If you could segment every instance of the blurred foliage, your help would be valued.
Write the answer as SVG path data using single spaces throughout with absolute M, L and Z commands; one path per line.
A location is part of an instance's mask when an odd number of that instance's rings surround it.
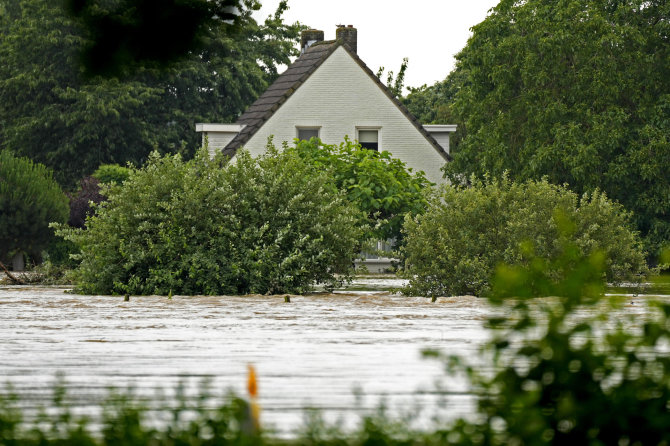
M 43 263 L 36 266 L 32 271 L 38 271 L 44 278 L 40 282 L 48 281 L 52 284 L 59 283 L 59 280 L 64 277 L 68 269 L 71 269 L 77 266 L 78 262 L 71 258 L 71 254 L 77 254 L 77 247 L 71 242 L 58 237 L 53 237 L 51 241 L 44 252 Z M 61 283 L 69 282 L 68 279 Z
M 158 153 L 152 154 L 145 168 L 131 171 L 129 179 L 121 185 L 112 185 L 105 192 L 108 199 L 95 208 L 96 213 L 86 219 L 86 229 L 74 229 L 59 224 L 57 233 L 78 245 L 80 265 L 74 274 L 79 292 L 91 294 L 204 294 L 215 295 L 261 293 L 302 293 L 318 282 L 330 287 L 341 283 L 350 273 L 359 237 L 358 212 L 333 185 L 334 181 L 328 172 L 319 171 L 292 152 L 280 153 L 270 145 L 265 156 L 253 160 L 246 152 L 237 153 L 233 164 L 221 155 L 212 161 L 204 149 L 192 161 L 184 162 L 179 155 L 161 157 Z
M 471 174 L 500 176 L 506 171 L 515 182 L 546 177 L 554 184 L 566 183 L 578 194 L 601 190 L 633 212 L 633 220 L 642 235 L 650 255 L 657 260 L 661 246 L 670 242 L 670 94 L 670 3 L 663 1 L 564 0 L 559 2 L 502 0 L 483 21 L 472 28 L 473 33 L 466 46 L 457 56 L 457 67 L 446 81 L 409 95 L 405 102 L 415 114 L 431 119 L 433 111 L 447 110 L 445 118 L 459 126 L 458 139 L 452 150 L 453 162 L 446 166 L 447 177 L 454 183 L 466 182 Z
M 16 253 L 25 253 L 34 258 L 40 259 L 42 250 L 49 244 L 53 237 L 53 233 L 48 226 L 50 222 L 64 222 L 67 218 L 68 201 L 66 196 L 53 178 L 51 170 L 26 158 L 15 157 L 10 151 L 4 150 L 0 152 L 0 261 L 5 261 Z
M 81 59 L 87 76 L 116 76 L 141 69 L 147 66 L 163 67 L 187 56 L 189 52 L 202 49 L 213 28 L 223 27 L 227 35 L 235 31 L 237 15 L 243 8 L 243 2 L 239 0 L 117 0 L 112 2 L 97 0 L 65 0 L 68 13 L 75 17 L 89 38 L 87 43 L 81 50 Z
M 89 417 L 75 415 L 71 409 L 71 403 L 64 386 L 64 380 L 56 383 L 48 410 L 42 409 L 35 419 L 26 419 L 20 405 L 20 399 L 10 388 L 0 394 L 0 443 L 4 446 L 40 446 L 54 445 L 82 446 L 125 445 L 131 446 L 158 445 L 232 445 L 249 446 L 267 444 L 265 432 L 250 428 L 249 402 L 231 395 L 223 399 L 213 396 L 206 385 L 202 385 L 198 397 L 192 400 L 186 397 L 182 387 L 177 388 L 177 399 L 173 405 L 165 407 L 149 407 L 130 390 L 123 392 L 113 389 L 101 406 L 102 415 L 100 420 L 93 420 Z M 152 417 L 159 410 L 170 421 L 158 427 Z
M 627 316 L 622 306 L 627 305 L 627 298 L 605 298 L 603 278 L 607 259 L 600 250 L 585 256 L 579 246 L 563 237 L 562 254 L 553 260 L 532 256 L 525 265 L 501 266 L 494 277 L 490 303 L 499 306 L 497 313 L 487 321 L 493 338 L 485 347 L 486 368 L 459 358 L 449 358 L 450 370 L 464 372 L 478 396 L 477 421 L 458 420 L 447 429 L 450 445 L 506 445 L 513 444 L 536 445 L 571 444 L 606 445 L 660 445 L 670 443 L 670 379 L 670 358 L 667 347 L 670 336 L 670 303 L 638 300 L 645 308 Z M 556 281 L 553 272 L 558 269 L 566 272 Z M 536 300 L 536 295 L 555 296 Z
M 356 205 L 362 212 L 363 219 L 360 224 L 366 229 L 363 235 L 365 240 L 384 240 L 393 239 L 397 242 L 402 239 L 401 229 L 406 214 L 415 215 L 422 213 L 427 203 L 422 192 L 432 184 L 425 177 L 423 172 L 414 172 L 401 161 L 392 157 L 386 150 L 380 152 L 363 148 L 357 143 L 348 139 L 338 145 L 323 144 L 319 139 L 314 138 L 309 141 L 295 141 L 295 145 L 283 149 L 295 153 L 319 170 L 328 170 L 333 174 L 337 188 L 344 192 L 347 200 Z
M 471 186 L 466 188 L 442 184 L 429 198 L 429 205 L 425 213 L 412 218 L 408 217 L 405 223 L 406 243 L 402 250 L 406 276 L 410 281 L 404 293 L 418 296 L 485 295 L 490 289 L 490 280 L 498 264 L 525 265 L 529 263 L 529 252 L 552 261 L 563 254 L 562 247 L 566 237 L 578 246 L 582 254 L 587 255 L 596 251 L 603 251 L 607 258 L 602 278 L 610 282 L 639 281 L 647 269 L 640 241 L 636 232 L 631 229 L 630 216 L 622 207 L 598 191 L 579 197 L 565 187 L 552 185 L 546 180 L 514 183 L 505 177 L 499 180 L 480 181 L 473 177 Z M 562 268 L 549 271 L 558 279 L 566 273 Z M 570 226 L 569 231 L 561 232 L 561 227 Z M 543 293 L 540 289 L 529 289 L 534 293 Z
M 86 24 L 67 15 L 60 1 L 38 0 L 0 0 L 0 150 L 10 150 L 53 168 L 56 181 L 68 189 L 75 189 L 80 179 L 89 175 L 101 165 L 112 163 L 141 165 L 153 150 L 192 156 L 201 143 L 195 128 L 196 122 L 232 122 L 277 78 L 279 66 L 290 63 L 290 57 L 297 54 L 295 47 L 302 25 L 284 23 L 282 15 L 288 6 L 281 1 L 276 12 L 262 23 L 257 23 L 251 14 L 260 7 L 257 1 L 243 0 L 233 29 L 220 17 L 212 19 L 206 27 L 202 46 L 169 65 L 135 67 L 127 73 L 114 77 L 86 76 L 80 64 L 80 54 L 97 38 Z M 165 2 L 131 2 L 140 8 L 156 5 L 151 17 L 141 16 L 132 8 L 123 13 L 118 12 L 132 4 L 127 1 L 72 0 L 95 20 L 128 21 L 122 26 L 136 27 L 144 20 L 162 20 L 166 16 L 174 18 Z M 185 8 L 220 5 L 225 3 L 191 0 L 177 3 Z M 181 32 L 181 27 L 163 30 L 152 37 L 163 39 L 165 34 L 176 37 Z M 119 42 L 121 51 L 143 36 L 125 35 L 131 40 Z M 173 51 L 166 38 L 161 41 L 158 50 Z M 131 52 L 122 57 L 137 57 Z

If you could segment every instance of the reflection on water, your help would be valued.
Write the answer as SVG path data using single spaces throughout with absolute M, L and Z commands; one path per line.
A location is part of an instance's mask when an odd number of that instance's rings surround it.
M 461 415 L 472 410 L 472 400 L 463 383 L 453 378 L 445 378 L 441 363 L 421 358 L 421 349 L 429 348 L 473 358 L 487 335 L 482 325 L 490 310 L 484 300 L 472 297 L 442 298 L 431 304 L 429 299 L 399 296 L 386 291 L 340 291 L 333 294 L 318 293 L 306 296 L 292 296 L 289 304 L 281 296 L 218 297 L 132 297 L 128 303 L 121 297 L 68 295 L 62 287 L 0 287 L 0 379 L 12 384 L 30 406 L 47 402 L 56 373 L 62 373 L 81 410 L 85 411 L 106 396 L 108 387 L 134 387 L 139 395 L 156 396 L 158 388 L 168 393 L 187 377 L 195 389 L 202 378 L 209 377 L 215 390 L 231 389 L 243 395 L 247 363 L 256 365 L 264 421 L 282 430 L 291 430 L 302 421 L 305 407 L 322 408 L 331 419 L 375 407 L 384 396 L 389 406 L 404 409 L 409 407 L 428 408 L 430 413 Z M 622 311 L 642 312 L 642 297 L 631 296 Z M 360 389 L 366 397 L 357 403 L 353 390 Z
M 56 373 L 64 373 L 72 396 L 83 406 L 97 402 L 106 394 L 108 387 L 134 387 L 141 395 L 156 395 L 156 388 L 169 391 L 186 377 L 198 382 L 202 377 L 211 377 L 214 388 L 222 391 L 229 388 L 243 395 L 247 363 L 255 364 L 259 378 L 259 391 L 264 421 L 288 430 L 302 421 L 305 407 L 323 408 L 333 418 L 356 409 L 373 408 L 384 395 L 390 406 L 407 408 L 408 403 L 435 409 L 443 395 L 435 389 L 443 374 L 441 363 L 421 358 L 421 350 L 427 347 L 472 356 L 485 336 L 482 326 L 486 313 L 484 301 L 472 297 L 443 299 L 433 303 L 423 298 L 409 298 L 382 291 L 352 291 L 291 297 L 291 303 L 285 303 L 282 296 L 218 297 L 132 297 L 128 303 L 121 297 L 67 295 L 61 287 L 5 287 L 0 289 L 0 379 L 10 382 L 29 402 L 40 403 L 48 398 Z M 449 397 L 450 409 L 463 411 L 469 409 L 470 399 L 452 382 L 443 385 L 457 392 Z M 359 408 L 355 402 L 354 389 L 360 389 L 365 396 Z

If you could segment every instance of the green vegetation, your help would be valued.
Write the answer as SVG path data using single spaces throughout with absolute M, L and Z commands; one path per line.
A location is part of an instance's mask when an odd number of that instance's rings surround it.
M 444 296 L 470 294 L 481 296 L 490 291 L 490 282 L 496 267 L 501 263 L 516 265 L 528 264 L 530 253 L 553 261 L 561 255 L 561 247 L 565 237 L 573 241 L 584 255 L 597 251 L 603 251 L 608 259 L 602 277 L 610 282 L 637 281 L 639 274 L 647 272 L 641 244 L 636 233 L 630 229 L 630 215 L 620 206 L 598 191 L 579 197 L 565 187 L 552 185 L 546 180 L 514 183 L 504 176 L 503 179 L 483 182 L 473 178 L 471 187 L 442 186 L 430 196 L 427 212 L 405 221 L 406 245 L 403 250 L 405 273 L 410 282 L 404 292 L 411 295 L 430 296 Z M 572 226 L 568 234 L 561 233 L 560 229 L 565 220 Z M 555 269 L 552 274 L 560 278 L 565 271 Z
M 653 258 L 657 258 L 660 246 L 670 240 L 670 177 L 667 172 L 670 161 L 670 28 L 670 6 L 665 2 L 638 0 L 615 2 L 607 0 L 568 0 L 556 2 L 502 0 L 484 21 L 473 27 L 473 35 L 459 55 L 456 69 L 445 81 L 409 95 L 406 102 L 411 111 L 427 121 L 446 119 L 460 127 L 452 150 L 453 162 L 446 167 L 447 176 L 457 184 L 475 174 L 481 179 L 486 173 L 498 177 L 506 171 L 514 181 L 538 180 L 546 176 L 552 184 L 566 184 L 578 194 L 601 190 L 633 212 L 633 221 L 644 238 L 647 250 Z
M 61 3 L 47 0 L 0 0 L 0 145 L 0 150 L 9 149 L 53 169 L 56 180 L 64 187 L 74 189 L 80 180 L 94 171 L 102 164 L 131 162 L 140 166 L 153 150 L 192 156 L 201 143 L 194 129 L 195 122 L 231 122 L 276 79 L 278 66 L 289 63 L 301 26 L 284 24 L 282 17 L 286 4 L 280 5 L 275 15 L 260 24 L 250 14 L 260 6 L 254 1 L 244 1 L 233 33 L 220 17 L 209 24 L 205 46 L 167 67 L 154 68 L 150 65 L 123 76 L 107 78 L 83 76 L 79 55 L 93 40 L 86 27 L 66 14 Z M 107 8 L 128 6 L 128 2 L 96 2 L 97 6 L 85 13 L 104 15 Z M 169 29 L 171 35 L 177 35 L 179 30 Z M 133 11 L 129 17 L 140 19 Z M 159 48 L 168 47 L 163 40 Z
M 91 176 L 97 179 L 101 184 L 121 184 L 130 177 L 131 168 L 123 167 L 116 164 L 104 164 L 99 166 Z
M 394 72 L 391 70 L 388 71 L 386 77 L 386 85 L 391 93 L 394 97 L 399 98 L 402 96 L 402 92 L 404 85 L 404 81 L 405 75 L 408 65 L 408 58 L 404 57 L 402 62 L 397 74 L 394 79 Z M 383 66 L 378 69 L 376 75 L 381 81 L 384 74 L 385 69 Z
M 513 444 L 540 445 L 563 444 L 617 445 L 659 445 L 669 443 L 670 364 L 666 343 L 670 340 L 670 304 L 651 302 L 644 312 L 622 317 L 621 302 L 603 295 L 606 258 L 599 250 L 585 257 L 567 233 L 563 236 L 559 256 L 550 260 L 530 255 L 527 264 L 522 266 L 501 266 L 496 272 L 489 301 L 496 307 L 495 314 L 486 321 L 492 336 L 477 362 L 432 351 L 425 355 L 445 359 L 449 373 L 464 373 L 477 400 L 476 416 L 441 424 L 423 432 L 410 427 L 410 419 L 394 419 L 382 408 L 376 413 L 362 417 L 357 427 L 347 431 L 326 422 L 317 414 L 310 417 L 305 426 L 290 439 L 278 439 L 267 431 L 255 429 L 251 403 L 231 396 L 222 404 L 213 404 L 214 398 L 204 385 L 198 398 L 188 399 L 178 388 L 177 400 L 167 407 L 147 407 L 129 394 L 113 393 L 103 407 L 100 430 L 91 428 L 93 420 L 72 415 L 63 387 L 56 387 L 52 406 L 35 419 L 24 418 L 19 396 L 0 392 L 0 443 L 10 445 L 148 445 L 200 444 L 261 445 L 474 445 L 503 446 Z M 537 292 L 554 298 L 534 299 Z M 565 272 L 559 279 L 553 273 L 558 270 Z M 168 415 L 156 418 L 156 411 Z M 670 260 L 670 251 L 664 260 Z
M 643 315 L 612 315 L 612 309 L 620 309 L 624 302 L 605 298 L 602 278 L 607 268 L 605 257 L 601 251 L 584 256 L 576 244 L 567 242 L 562 245 L 562 253 L 554 261 L 532 256 L 526 266 L 506 266 L 499 269 L 494 280 L 491 302 L 500 306 L 497 314 L 487 320 L 493 337 L 484 350 L 489 372 L 482 372 L 481 364 L 464 363 L 462 358 L 450 358 L 451 369 L 464 372 L 478 395 L 477 422 L 460 420 L 445 429 L 450 445 L 504 445 L 515 444 L 538 445 L 564 444 L 615 445 L 660 445 L 670 443 L 670 413 L 667 408 L 670 403 L 670 358 L 667 352 L 667 343 L 670 338 L 670 304 L 651 302 Z M 558 268 L 566 273 L 557 281 L 553 273 Z M 536 295 L 557 296 L 551 299 L 534 299 Z
M 409 94 L 400 100 L 417 118 L 423 124 L 446 124 L 456 122 L 457 119 L 452 109 L 454 99 L 465 79 L 465 71 L 456 69 L 449 74 L 446 79 L 429 86 L 424 85 L 417 88 L 409 87 Z M 451 141 L 451 147 L 455 146 L 454 141 Z
M 42 250 L 47 246 L 53 237 L 53 233 L 48 226 L 50 222 L 66 222 L 68 214 L 68 203 L 67 198 L 53 178 L 51 170 L 42 165 L 23 158 L 15 157 L 10 151 L 0 151 L 0 261 L 7 261 L 9 257 L 19 253 L 24 253 L 35 258 L 40 258 Z
M 364 219 L 361 224 L 365 227 L 364 238 L 376 240 L 401 239 L 401 230 L 405 215 L 417 215 L 425 209 L 426 201 L 422 191 L 431 184 L 425 177 L 423 172 L 414 172 L 401 161 L 392 157 L 390 153 L 385 151 L 379 152 L 365 149 L 348 139 L 338 145 L 323 144 L 318 138 L 307 141 L 296 141 L 295 147 L 288 147 L 284 149 L 296 153 L 302 158 L 320 170 L 329 170 L 334 177 L 336 186 L 346 194 L 346 198 L 362 211 Z
M 133 171 L 123 185 L 113 185 L 105 192 L 108 199 L 97 207 L 95 215 L 86 219 L 86 229 L 74 229 L 59 225 L 58 234 L 75 243 L 81 251 L 80 265 L 75 272 L 78 292 L 94 294 L 194 294 L 302 293 L 317 281 L 331 287 L 339 284 L 351 270 L 359 238 L 358 213 L 333 185 L 334 179 L 326 172 L 319 172 L 292 152 L 278 153 L 271 145 L 266 155 L 254 160 L 244 151 L 239 152 L 232 164 L 223 156 L 210 161 L 204 149 L 192 161 L 184 162 L 179 155 L 162 157 L 154 152 L 144 168 Z

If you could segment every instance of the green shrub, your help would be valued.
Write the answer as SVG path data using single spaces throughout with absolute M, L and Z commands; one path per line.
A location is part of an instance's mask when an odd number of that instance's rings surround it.
M 506 179 L 481 182 L 473 178 L 471 187 L 463 188 L 445 185 L 431 195 L 428 209 L 425 214 L 407 219 L 405 227 L 406 234 L 406 246 L 403 251 L 406 274 L 410 281 L 405 293 L 426 296 L 471 294 L 484 295 L 489 289 L 490 278 L 499 263 L 525 264 L 529 253 L 548 259 L 554 259 L 561 255 L 562 238 L 569 237 L 585 255 L 598 250 L 604 252 L 607 259 L 604 278 L 611 282 L 635 280 L 639 274 L 647 271 L 640 242 L 635 232 L 630 229 L 629 214 L 619 205 L 609 200 L 600 192 L 579 197 L 565 187 L 552 185 L 545 180 L 515 184 Z M 569 234 L 559 234 L 561 220 L 572 222 Z M 559 278 L 561 271 L 553 271 L 554 277 Z
M 47 410 L 41 409 L 36 419 L 26 415 L 25 404 L 21 397 L 10 390 L 0 389 L 0 445 L 43 446 L 102 446 L 122 445 L 127 446 L 166 445 L 229 445 L 250 446 L 268 444 L 285 444 L 278 441 L 268 442 L 266 433 L 254 427 L 249 402 L 231 394 L 224 398 L 212 394 L 208 387 L 201 388 L 197 398 L 188 398 L 183 395 L 183 388 L 179 387 L 175 389 L 178 393 L 172 408 L 167 404 L 154 404 L 148 406 L 145 399 L 140 398 L 130 390 L 124 391 L 110 389 L 108 397 L 104 402 L 95 404 L 100 416 L 82 415 L 72 409 L 73 400 L 68 394 L 63 382 L 59 382 L 53 390 L 53 398 Z M 160 414 L 164 422 L 156 423 L 156 414 Z
M 41 252 L 49 243 L 53 237 L 53 233 L 48 226 L 50 222 L 65 222 L 68 216 L 68 199 L 53 178 L 51 170 L 26 158 L 17 158 L 7 150 L 1 150 L 0 155 L 0 261 L 6 260 L 9 256 L 23 252 L 34 258 L 41 258 Z
M 349 274 L 359 234 L 357 227 L 357 212 L 334 187 L 332 178 L 325 172 L 317 172 L 293 153 L 278 153 L 271 147 L 266 155 L 255 160 L 242 150 L 230 164 L 223 156 L 210 161 L 205 151 L 187 163 L 178 156 L 161 157 L 155 152 L 144 168 L 133 172 L 123 185 L 112 185 L 106 193 L 108 197 L 86 221 L 87 229 L 74 229 L 60 226 L 58 233 L 79 246 L 81 263 L 75 274 L 79 292 L 106 294 L 227 294 L 304 292 L 316 281 L 333 287 Z
M 327 169 L 332 172 L 338 189 L 344 191 L 348 200 L 356 205 L 363 213 L 363 219 L 361 223 L 365 229 L 364 238 L 376 240 L 401 239 L 401 230 L 406 214 L 415 215 L 422 213 L 426 205 L 423 190 L 432 184 L 425 177 L 423 172 L 414 172 L 401 161 L 392 157 L 388 151 L 379 152 L 366 149 L 348 139 L 338 145 L 323 144 L 319 139 L 314 138 L 309 141 L 296 141 L 295 147 L 288 147 L 284 150 L 293 151 L 319 169 Z
M 117 164 L 101 164 L 98 168 L 91 176 L 95 178 L 102 184 L 120 184 L 129 178 L 131 169 L 127 167 L 123 167 Z

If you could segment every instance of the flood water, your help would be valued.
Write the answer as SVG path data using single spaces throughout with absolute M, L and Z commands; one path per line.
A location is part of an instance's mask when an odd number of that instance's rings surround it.
M 462 382 L 446 377 L 441 362 L 422 358 L 421 351 L 427 348 L 474 358 L 487 335 L 482 325 L 490 312 L 485 300 L 472 297 L 440 298 L 433 304 L 429 299 L 400 296 L 387 291 L 344 291 L 292 297 L 289 304 L 281 296 L 209 297 L 131 297 L 128 303 L 121 297 L 72 295 L 65 288 L 0 286 L 0 381 L 10 382 L 27 404 L 36 406 L 47 402 L 57 373 L 62 373 L 80 411 L 92 410 L 107 394 L 108 387 L 133 388 L 142 395 L 157 395 L 158 389 L 168 393 L 184 380 L 196 387 L 205 376 L 210 378 L 215 391 L 230 389 L 244 396 L 248 363 L 256 366 L 263 422 L 280 431 L 290 431 L 302 423 L 305 408 L 322 408 L 329 419 L 353 417 L 373 408 L 384 398 L 390 407 L 402 410 L 424 409 L 430 414 L 462 415 L 472 410 L 473 402 Z M 357 288 L 376 285 L 362 281 Z M 362 399 L 355 397 L 357 388 L 363 395 Z
M 195 386 L 203 377 L 210 377 L 215 390 L 231 389 L 241 395 L 245 394 L 247 364 L 253 364 L 257 371 L 263 420 L 281 430 L 289 430 L 301 423 L 306 407 L 322 408 L 330 419 L 350 415 L 376 407 L 384 397 L 390 406 L 404 409 L 416 406 L 435 409 L 444 395 L 435 385 L 444 379 L 443 366 L 438 361 L 422 359 L 421 350 L 428 348 L 473 356 L 486 335 L 482 326 L 487 313 L 484 301 L 473 297 L 431 300 L 395 295 L 387 291 L 348 291 L 291 297 L 291 303 L 285 303 L 283 296 L 211 297 L 132 297 L 128 303 L 121 297 L 72 295 L 65 288 L 4 286 L 0 288 L 0 379 L 13 384 L 15 390 L 37 404 L 47 401 L 57 373 L 62 373 L 72 396 L 83 406 L 101 401 L 109 387 L 135 387 L 142 395 L 155 394 L 157 389 L 169 391 L 186 378 Z M 452 410 L 467 411 L 471 400 L 454 388 L 450 394 Z M 354 391 L 359 390 L 364 397 L 357 399 Z

